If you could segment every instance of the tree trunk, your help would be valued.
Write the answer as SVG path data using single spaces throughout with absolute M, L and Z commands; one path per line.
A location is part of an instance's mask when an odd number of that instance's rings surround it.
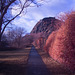
M 0 27 L 0 47 L 1 45 L 1 25 Z
M 0 19 L 0 45 L 1 47 L 1 42 L 2 32 L 1 34 L 2 26 L 2 21 L 4 20 Z
M 1 35 L 0 37 L 0 48 L 1 46 Z

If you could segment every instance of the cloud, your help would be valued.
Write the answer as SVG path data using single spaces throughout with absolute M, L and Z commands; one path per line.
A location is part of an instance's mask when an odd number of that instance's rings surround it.
M 18 15 L 21 10 L 19 6 L 20 5 L 14 5 L 12 8 L 11 13 L 14 17 L 15 15 L 16 17 L 17 13 Z
M 56 6 L 61 4 L 66 3 L 66 0 L 60 0 L 62 1 L 58 0 L 43 0 L 39 1 L 41 0 L 35 0 L 40 3 L 37 4 L 41 3 L 40 4 L 43 6 L 39 6 L 37 9 L 37 7 L 33 7 L 32 9 L 32 7 L 28 8 L 28 10 L 36 13 L 38 12 L 38 13 L 42 12 L 42 14 L 46 14 L 50 13 L 49 7 L 50 8 L 53 6 L 57 7 Z M 12 15 L 14 16 L 18 13 L 19 13 L 21 9 L 20 8 L 20 4 L 16 5 L 14 5 L 12 10 L 11 11 Z M 21 0 L 22 4 L 24 3 L 24 0 Z M 34 5 L 33 2 L 31 5 L 35 6 Z M 26 10 L 25 9 L 25 11 L 26 11 Z M 51 11 L 52 11 L 52 10 L 51 9 Z M 22 14 L 23 14 L 23 13 L 22 12 Z M 32 14 L 33 14 L 33 13 L 32 12 Z M 20 14 L 20 16 L 21 16 L 21 15 Z M 53 16 L 53 15 L 52 14 L 52 16 Z
M 63 12 L 61 12 L 57 15 L 60 16 L 64 16 L 67 15 Z
M 30 32 L 36 23 L 35 20 L 29 19 L 24 18 L 26 17 L 21 17 L 16 19 L 13 21 L 13 25 L 14 24 L 17 26 L 25 28 L 27 31 L 28 32 Z
M 43 1 L 38 3 L 42 5 L 43 6 L 36 7 L 38 6 L 32 7 L 28 7 L 26 15 L 23 13 L 16 19 L 13 21 L 14 24 L 18 26 L 22 26 L 22 27 L 26 28 L 27 31 L 30 32 L 36 23 L 41 19 L 45 17 L 53 17 L 59 14 L 60 15 L 64 15 L 64 12 L 71 10 L 72 8 L 75 9 L 75 0 L 67 0 L 69 1 L 65 0 L 44 0 L 46 1 L 41 0 Z M 16 8 L 18 8 L 18 5 L 15 5 L 12 7 L 18 9 L 15 11 L 16 10 L 11 10 L 12 15 L 15 16 L 15 14 L 19 12 L 21 10 Z M 34 6 L 34 4 L 31 5 Z M 40 0 L 35 0 L 38 1 Z M 24 12 L 26 11 L 25 9 Z

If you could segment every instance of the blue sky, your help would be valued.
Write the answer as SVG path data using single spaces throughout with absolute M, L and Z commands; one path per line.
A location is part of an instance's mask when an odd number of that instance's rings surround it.
M 34 7 L 30 7 L 27 9 L 27 13 L 26 14 L 22 13 L 19 17 L 14 20 L 13 23 L 14 24 L 17 26 L 22 27 L 26 29 L 28 33 L 32 30 L 35 25 L 39 20 L 44 18 L 47 17 L 57 17 L 57 15 L 64 14 L 66 12 L 68 12 L 72 10 L 75 10 L 75 0 L 45 0 L 45 2 L 41 1 L 43 2 L 40 2 L 41 6 L 37 7 L 36 6 Z M 12 15 L 14 15 L 18 12 L 20 11 L 18 9 L 17 11 L 11 10 L 11 11 Z M 16 4 L 15 6 L 12 7 L 15 8 L 16 7 L 17 8 Z

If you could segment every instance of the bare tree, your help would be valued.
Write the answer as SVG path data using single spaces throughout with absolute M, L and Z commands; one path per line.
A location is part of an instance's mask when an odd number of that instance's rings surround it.
M 24 9 L 27 9 L 33 2 L 35 6 L 36 4 L 38 6 L 37 2 L 34 0 L 0 0 L 0 41 L 1 43 L 1 38 L 3 33 L 8 25 L 17 17 L 22 13 Z M 10 12 L 12 9 L 16 11 L 18 9 L 19 9 L 19 13 L 18 13 L 14 16 L 12 16 Z M 18 8 L 13 8 L 14 5 L 18 5 Z M 42 0 L 38 0 L 40 1 Z M 26 11 L 25 12 L 26 14 Z
M 8 45 L 7 37 L 6 34 L 3 34 L 2 36 L 1 43 L 1 47 L 7 47 Z
M 21 46 L 22 48 L 23 43 L 22 39 L 26 32 L 24 29 L 25 28 L 17 27 L 16 28 L 9 31 L 8 33 L 8 37 L 7 37 L 10 45 L 14 47 L 20 48 Z
M 41 49 L 43 49 L 44 43 L 45 45 L 45 40 L 46 40 L 44 32 L 40 32 L 40 33 L 35 34 L 37 33 L 30 34 L 32 35 L 34 39 L 33 40 L 33 45 Z
M 29 34 L 26 34 L 23 38 L 24 47 L 31 46 L 34 39 L 34 36 Z

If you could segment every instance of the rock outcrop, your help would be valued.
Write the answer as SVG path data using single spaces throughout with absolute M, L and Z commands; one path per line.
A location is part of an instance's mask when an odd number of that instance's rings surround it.
M 51 31 L 54 31 L 60 27 L 60 23 L 62 22 L 54 17 L 48 17 L 46 18 L 45 18 L 39 21 L 34 27 L 31 32 L 32 33 L 37 33 L 35 34 L 42 32 L 43 32 L 46 38 L 53 32 Z

